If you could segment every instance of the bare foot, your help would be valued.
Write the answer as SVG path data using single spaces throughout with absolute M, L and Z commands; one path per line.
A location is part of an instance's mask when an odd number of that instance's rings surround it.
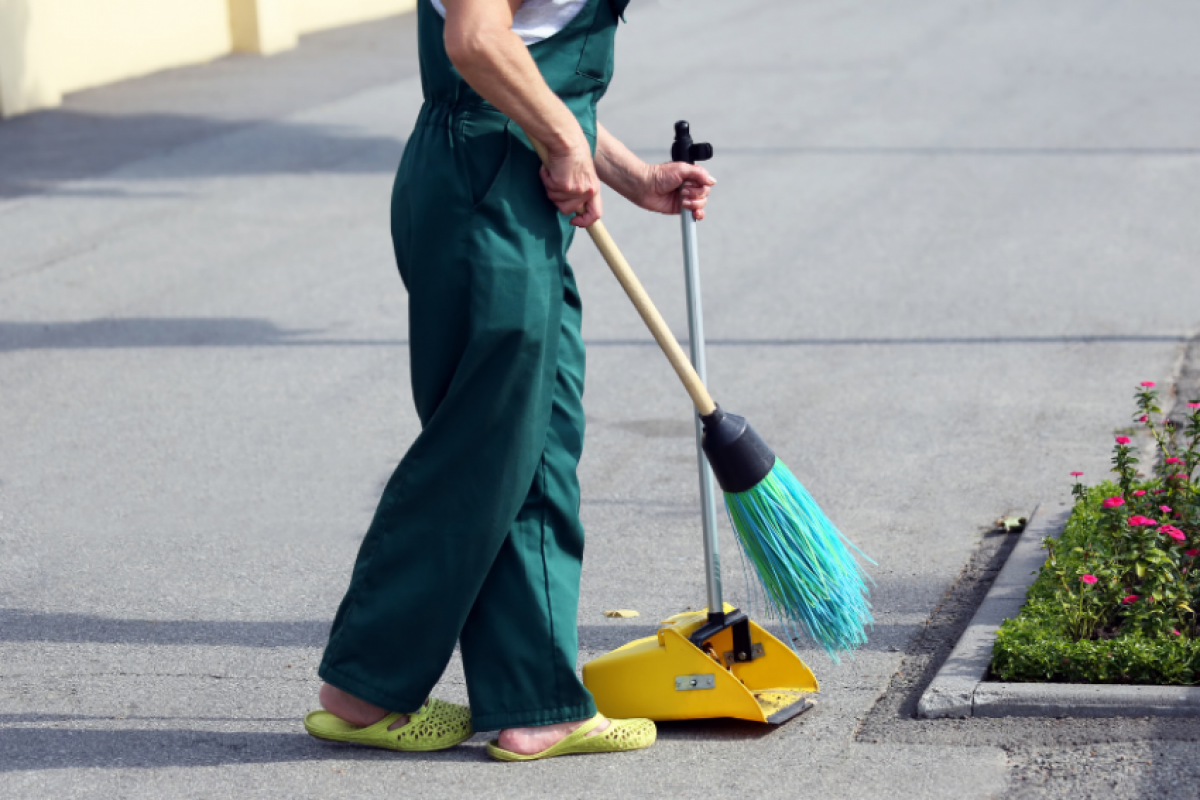
M 355 726 L 366 727 L 377 723 L 389 714 L 387 710 L 369 703 L 327 683 L 320 686 L 319 701 L 325 710 Z M 401 716 L 387 729 L 394 730 L 408 723 L 410 717 L 406 714 Z
M 502 730 L 498 738 L 498 746 L 507 751 L 523 755 L 532 755 L 543 751 L 553 746 L 580 727 L 589 720 L 580 720 L 549 725 Z M 612 722 L 604 718 L 593 730 L 589 731 L 586 737 L 590 737 L 601 733 L 607 729 Z

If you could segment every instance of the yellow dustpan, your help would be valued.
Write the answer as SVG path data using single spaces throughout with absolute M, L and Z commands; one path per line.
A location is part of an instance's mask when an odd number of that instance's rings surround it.
M 811 695 L 820 689 L 814 675 L 792 649 L 726 603 L 722 617 L 728 625 L 709 635 L 700 630 L 710 626 L 707 610 L 677 614 L 662 622 L 656 635 L 636 640 L 590 662 L 583 666 L 583 678 L 601 713 L 614 718 L 644 717 L 660 721 L 729 717 L 779 725 L 813 706 Z M 742 630 L 749 635 L 750 648 L 739 650 L 735 642 Z M 699 645 L 695 640 L 698 631 L 702 633 Z

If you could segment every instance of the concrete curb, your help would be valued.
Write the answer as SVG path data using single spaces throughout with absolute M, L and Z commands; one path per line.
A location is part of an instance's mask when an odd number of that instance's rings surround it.
M 1200 716 L 1200 688 L 1184 687 L 985 682 L 997 629 L 1005 619 L 1016 615 L 1024 603 L 1026 594 L 1046 556 L 1040 544 L 1045 537 L 1057 538 L 1064 528 L 1070 510 L 1055 514 L 1038 507 L 981 605 L 951 653 L 919 701 L 918 714 L 921 718 L 1033 716 L 1109 717 L 1118 716 Z
M 1200 716 L 1200 688 L 1191 687 L 1028 683 L 983 682 L 978 685 L 973 695 L 973 717 L 1037 716 L 1056 717 L 1095 717 Z
M 918 708 L 919 716 L 929 718 L 973 716 L 974 710 L 974 694 L 988 672 L 996 631 L 1004 620 L 1017 614 L 1022 606 L 1029 586 L 1046 557 L 1039 544 L 1047 536 L 1057 537 L 1065 525 L 1066 514 L 1052 516 L 1040 505 L 1031 516 L 1022 535 L 959 641 L 921 698 Z

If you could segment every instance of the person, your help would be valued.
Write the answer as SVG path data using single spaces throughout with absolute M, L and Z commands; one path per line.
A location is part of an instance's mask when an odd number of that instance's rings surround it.
M 392 198 L 391 227 L 398 269 L 409 294 L 412 391 L 422 429 L 388 482 L 359 552 L 346 595 L 337 611 L 320 669 L 322 708 L 305 717 L 306 730 L 318 738 L 405 750 L 437 750 L 463 742 L 476 730 L 500 730 L 488 754 L 510 762 L 577 752 L 608 752 L 650 746 L 656 735 L 650 720 L 609 720 L 600 715 L 576 672 L 579 581 L 584 542 L 577 471 L 584 435 L 581 302 L 566 254 L 575 230 L 602 217 L 601 181 L 645 210 L 702 217 L 714 179 L 701 167 L 680 163 L 646 165 L 596 121 L 596 107 L 613 73 L 613 39 L 627 0 L 418 0 L 418 37 L 424 101 L 398 170 Z M 459 643 L 470 708 L 428 698 Z M 548 149 L 544 167 L 530 144 L 531 136 Z

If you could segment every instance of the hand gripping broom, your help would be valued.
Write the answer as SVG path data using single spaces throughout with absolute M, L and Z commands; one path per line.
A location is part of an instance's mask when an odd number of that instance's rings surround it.
M 859 552 L 830 521 L 807 491 L 743 417 L 725 412 L 716 403 L 602 222 L 598 220 L 586 229 L 688 392 L 703 424 L 702 448 L 724 493 L 727 512 L 743 551 L 757 574 L 769 613 L 780 621 L 793 640 L 802 629 L 836 661 L 838 651 L 851 651 L 866 642 L 865 629 L 872 624 L 865 576 L 850 549 Z M 711 146 L 693 144 L 686 123 L 678 123 L 673 159 L 692 161 L 711 157 Z M 709 557 L 709 627 L 720 628 L 729 625 L 719 595 L 719 575 L 715 576 L 715 557 Z M 709 525 L 712 533 L 706 532 L 706 557 L 715 549 L 715 525 Z M 694 238 L 694 221 L 687 209 L 681 209 L 686 231 Z M 530 140 L 544 164 L 548 153 L 539 142 Z

